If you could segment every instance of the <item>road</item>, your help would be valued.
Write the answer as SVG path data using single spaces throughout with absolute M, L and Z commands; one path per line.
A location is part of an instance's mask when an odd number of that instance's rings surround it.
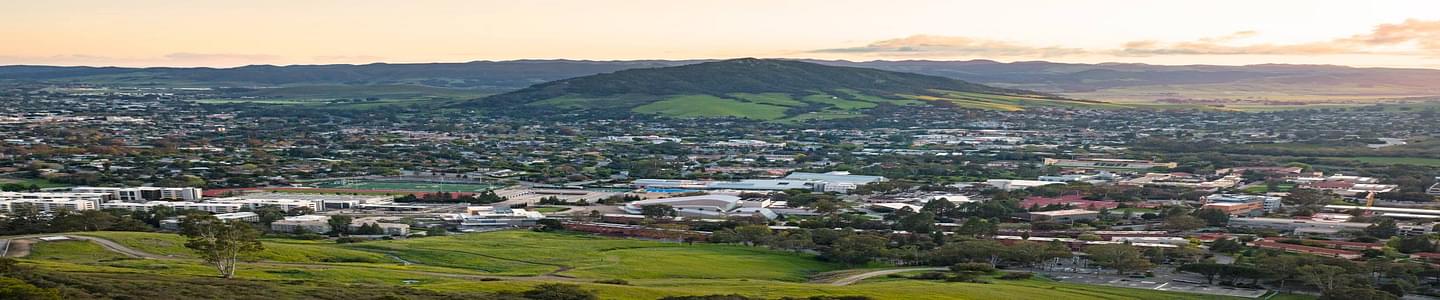
M 875 277 L 914 271 L 945 271 L 949 268 L 933 267 L 926 267 L 924 268 L 913 268 L 891 269 L 871 271 L 847 276 L 835 280 L 829 283 L 830 285 L 837 286 L 843 286 L 853 284 L 862 280 Z

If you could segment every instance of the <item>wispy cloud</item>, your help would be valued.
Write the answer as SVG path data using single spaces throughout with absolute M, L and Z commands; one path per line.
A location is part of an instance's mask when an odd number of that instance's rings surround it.
M 1440 56 L 1440 20 L 1430 21 L 1410 19 L 1400 23 L 1380 24 L 1367 33 L 1321 41 L 1283 44 L 1271 43 L 1234 43 L 1239 39 L 1256 35 L 1256 32 L 1242 32 L 1225 36 L 1199 39 L 1194 41 L 1174 42 L 1169 43 L 1149 40 L 1128 42 L 1116 54 L 1132 56 L 1173 55 L 1317 55 L 1340 54 L 1376 54 Z
M 185 62 L 204 61 L 208 62 L 215 61 L 273 61 L 282 59 L 283 57 L 275 55 L 261 54 L 245 54 L 223 53 L 203 53 L 177 52 L 164 55 L 163 59 L 179 62 Z
M 159 56 L 145 57 L 120 57 L 82 54 L 55 55 L 49 56 L 0 56 L 0 65 L 19 64 L 68 65 L 137 66 L 199 66 L 228 67 L 258 64 L 288 64 L 369 63 L 385 60 L 377 56 L 348 56 L 344 55 L 330 56 L 316 56 L 300 58 L 268 54 L 178 52 L 177 52 Z
M 1087 49 L 1061 46 L 1038 46 L 1015 42 L 962 36 L 913 35 L 908 37 L 878 41 L 858 47 L 812 50 L 807 53 L 856 54 L 863 55 L 905 57 L 1010 57 L 1043 58 L 1070 56 L 1111 56 L 1118 57 L 1192 55 L 1329 55 L 1352 54 L 1400 55 L 1440 57 L 1440 20 L 1423 20 L 1411 19 L 1403 22 L 1377 25 L 1370 32 L 1320 41 L 1293 43 L 1276 43 L 1250 42 L 1264 34 L 1256 31 L 1244 31 L 1187 41 L 1138 40 L 1125 43 L 1112 48 Z
M 1088 51 L 1077 48 L 1068 48 L 1055 46 L 1049 47 L 1039 47 L 1006 41 L 958 36 L 914 35 L 909 37 L 879 41 L 860 47 L 823 49 L 810 51 L 814 53 L 876 54 L 881 55 L 908 56 L 973 56 L 996 57 L 1054 57 L 1084 54 Z

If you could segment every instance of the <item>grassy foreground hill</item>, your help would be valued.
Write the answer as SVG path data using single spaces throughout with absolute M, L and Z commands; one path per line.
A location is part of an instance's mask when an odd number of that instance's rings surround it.
M 505 231 L 438 237 L 342 244 L 319 241 L 265 239 L 266 250 L 242 264 L 238 280 L 215 279 L 213 270 L 199 263 L 182 245 L 184 240 L 170 233 L 92 232 L 70 234 L 99 237 L 151 254 L 151 258 L 131 258 L 87 241 L 37 242 L 21 261 L 46 281 L 64 284 L 75 295 L 89 295 L 94 298 L 160 299 L 182 298 L 227 299 L 376 299 L 386 295 L 402 299 L 486 299 L 486 293 L 522 291 L 543 283 L 569 283 L 597 292 L 601 299 L 656 299 L 667 296 L 686 295 L 735 294 L 769 298 L 823 295 L 860 295 L 881 299 L 1237 299 L 1224 297 L 1055 282 L 1042 279 L 996 280 L 989 284 L 874 278 L 843 286 L 810 281 L 811 277 L 822 272 L 842 270 L 848 267 L 820 261 L 809 255 L 732 245 L 698 244 L 694 245 L 601 237 L 577 234 Z
M 886 105 L 901 106 L 950 105 L 984 109 L 1017 110 L 1035 106 L 1091 107 L 1109 105 L 1104 103 L 1069 99 L 1032 91 L 992 87 L 943 77 L 852 67 L 833 66 L 790 60 L 746 58 L 671 67 L 633 69 L 548 82 L 470 102 L 474 106 L 509 108 L 524 111 L 576 110 L 650 114 L 671 117 L 730 117 L 763 120 L 833 118 L 842 118 L 863 115 L 866 110 Z

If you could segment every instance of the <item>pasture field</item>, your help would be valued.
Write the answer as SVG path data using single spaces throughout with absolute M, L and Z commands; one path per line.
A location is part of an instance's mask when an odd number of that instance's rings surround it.
M 596 291 L 602 299 L 652 299 L 676 295 L 734 294 L 768 297 L 827 295 L 863 295 L 881 299 L 1239 299 L 1222 297 L 1055 282 L 1039 279 L 1015 281 L 995 280 L 988 284 L 874 278 L 846 286 L 807 282 L 816 273 L 846 269 L 846 266 L 823 262 L 810 255 L 776 251 L 756 247 L 704 244 L 688 245 L 664 242 L 602 237 L 569 233 L 544 233 L 525 231 L 501 231 L 436 237 L 340 244 L 327 241 L 264 240 L 267 250 L 241 265 L 238 279 L 223 281 L 288 296 L 306 288 L 327 287 L 366 289 L 401 286 L 426 292 L 469 293 L 492 291 L 521 291 L 542 283 L 562 282 L 580 285 L 584 289 Z M 175 257 L 171 259 L 142 259 L 121 257 L 87 241 L 59 242 L 42 246 L 22 261 L 47 272 L 57 272 L 101 282 L 159 281 L 175 283 L 214 280 L 212 269 L 192 259 L 179 236 L 166 233 L 92 232 L 74 234 L 102 237 L 138 250 Z M 335 262 L 335 258 L 374 258 L 374 262 Z M 601 284 L 594 281 L 606 279 L 625 279 L 629 284 Z M 414 263 L 406 266 L 384 257 L 390 254 Z
M 673 97 L 660 101 L 639 106 L 632 109 L 635 113 L 656 114 L 673 117 L 688 118 L 721 117 L 732 117 L 762 120 L 774 120 L 784 117 L 787 107 L 769 104 L 744 102 L 708 95 L 687 95 Z
M 112 252 L 93 242 L 82 240 L 67 240 L 65 241 L 35 242 L 30 247 L 30 254 L 26 257 L 31 259 L 50 260 L 73 262 L 93 262 L 115 260 L 127 258 L 121 254 Z

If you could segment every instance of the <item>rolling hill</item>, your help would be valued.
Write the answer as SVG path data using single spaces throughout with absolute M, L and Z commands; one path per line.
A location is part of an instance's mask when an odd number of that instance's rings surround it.
M 1054 95 L 1024 90 L 992 87 L 943 77 L 852 67 L 833 66 L 790 60 L 744 58 L 671 67 L 634 69 L 548 82 L 470 102 L 474 106 L 539 111 L 561 109 L 570 110 L 615 111 L 676 117 L 732 117 L 765 120 L 792 119 L 841 118 L 863 115 L 866 110 L 882 106 L 955 105 L 977 108 L 1015 110 L 1034 105 L 1103 105 L 1103 103 L 1067 99 Z
M 896 61 L 803 60 L 824 65 L 856 67 L 938 76 L 991 86 L 1046 92 L 1073 98 L 1129 103 L 1190 102 L 1205 104 L 1209 102 L 1243 101 L 1261 104 L 1274 101 L 1307 103 L 1318 102 L 1362 104 L 1391 99 L 1440 99 L 1440 69 L 1364 68 L 1328 65 L 1295 65 L 1273 64 L 1238 66 L 1192 65 L 1176 66 L 1123 63 L 1084 64 L 1031 61 L 1005 63 L 987 60 L 949 61 L 914 60 Z M 444 63 L 337 65 L 249 66 L 230 68 L 0 66 L 0 82 L 87 83 L 129 86 L 283 87 L 319 85 L 327 86 L 412 85 L 452 89 L 469 89 L 486 94 L 518 90 L 539 83 L 638 68 L 657 68 L 709 62 L 714 60 L 645 60 L 623 61 L 549 60 L 517 60 Z

